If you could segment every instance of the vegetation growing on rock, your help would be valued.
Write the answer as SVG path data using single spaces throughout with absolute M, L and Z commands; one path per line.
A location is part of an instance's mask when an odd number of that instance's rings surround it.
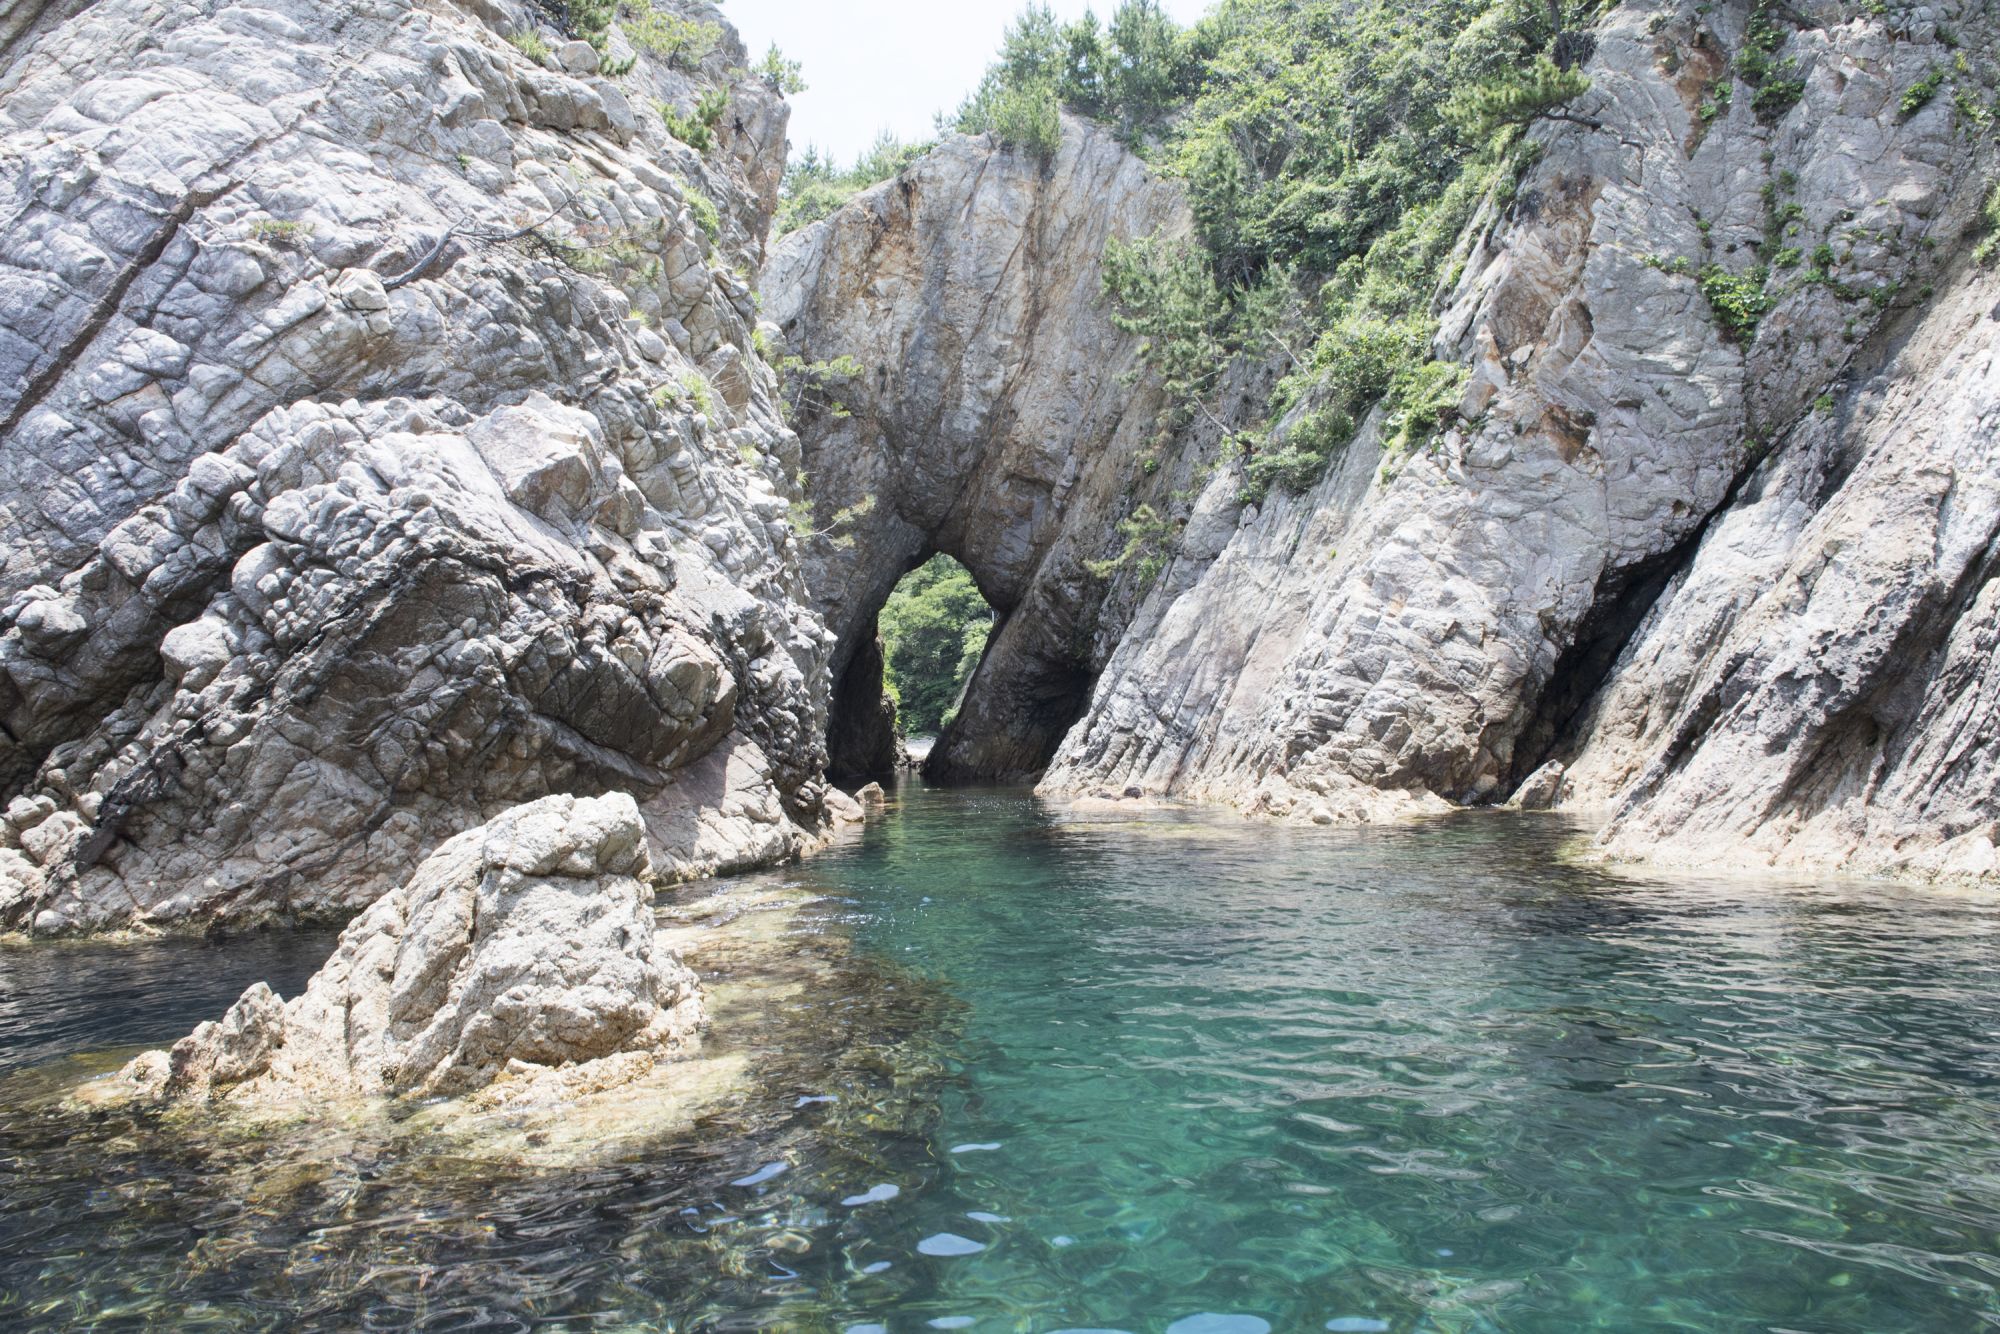
M 903 579 L 880 612 L 879 625 L 884 647 L 885 685 L 898 703 L 898 716 L 905 732 L 912 735 L 934 735 L 949 722 L 965 683 L 980 660 L 993 623 L 993 614 L 964 565 L 940 553 Z
M 1046 10 L 1031 9 L 1010 29 L 999 58 L 955 120 L 960 130 L 990 129 L 1011 98 L 1051 98 L 1149 140 L 1153 161 L 1185 181 L 1196 224 L 1191 241 L 1113 245 L 1106 253 L 1104 289 L 1124 327 L 1148 338 L 1147 359 L 1168 392 L 1167 434 L 1203 416 L 1244 456 L 1245 498 L 1259 499 L 1274 482 L 1291 491 L 1310 485 L 1376 402 L 1383 401 L 1394 449 L 1421 448 L 1457 414 L 1443 394 L 1454 374 L 1429 365 L 1433 302 L 1463 228 L 1488 192 L 1504 196 L 1535 153 L 1520 127 L 1583 95 L 1591 4 L 1493 0 L 1336 4 L 1329 0 L 1229 0 L 1183 31 L 1145 4 L 1121 6 L 1105 37 L 1091 18 L 1059 26 Z M 1222 406 L 1217 393 L 1233 358 L 1272 361 L 1284 374 L 1267 402 Z
M 871 149 L 845 170 L 819 149 L 810 145 L 787 164 L 782 181 L 780 207 L 772 229 L 774 238 L 827 216 L 856 194 L 874 184 L 893 177 L 932 146 L 928 142 L 906 143 L 884 130 Z

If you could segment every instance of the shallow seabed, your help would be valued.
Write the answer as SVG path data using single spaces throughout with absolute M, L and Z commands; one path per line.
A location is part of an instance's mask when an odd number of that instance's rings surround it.
M 49 1092 L 109 1060 L 75 1052 L 178 1036 L 260 975 L 291 992 L 329 943 L 259 938 L 225 946 L 148 945 L 0 954 L 0 1061 L 32 1067 L 0 1082 L 0 1326 L 752 1329 L 1256 1331 L 1961 1330 L 2000 1324 L 2000 902 L 1883 885 L 1658 879 L 1564 861 L 1562 821 L 1485 813 L 1375 830 L 1288 829 L 1184 812 L 1081 816 L 1019 794 L 916 790 L 857 842 L 800 867 L 690 892 L 681 907 L 712 928 L 771 902 L 812 900 L 785 929 L 817 971 L 765 992 L 716 950 L 717 1043 L 745 1050 L 758 1078 L 704 1125 L 585 1168 L 501 1169 L 366 1138 L 218 1145 L 142 1118 L 66 1112 Z

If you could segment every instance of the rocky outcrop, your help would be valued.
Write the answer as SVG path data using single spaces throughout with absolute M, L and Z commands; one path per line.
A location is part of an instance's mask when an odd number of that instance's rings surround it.
M 1938 294 L 1854 367 L 1854 387 L 1806 417 L 1719 518 L 1626 649 L 1590 712 L 1565 787 L 1570 806 L 1610 806 L 1605 845 L 1612 853 L 1691 865 L 1834 866 L 1864 872 L 1959 879 L 2000 877 L 2000 739 L 1995 662 L 2000 630 L 2000 274 L 1960 265 Z
M 1226 473 L 1192 507 L 1187 540 L 1130 629 L 1044 783 L 1056 793 L 1137 787 L 1303 818 L 1368 818 L 1504 798 L 1550 758 L 1575 761 L 1562 778 L 1544 769 L 1524 799 L 1615 808 L 1611 848 L 1733 864 L 1781 860 L 1866 868 L 1989 862 L 2000 755 L 1983 729 L 1981 648 L 1996 633 L 1988 594 L 1994 326 L 1991 279 L 1969 272 L 1964 238 L 1992 162 L 1978 129 L 1948 97 L 1906 111 L 1904 92 L 1949 57 L 1938 24 L 1975 46 L 1993 40 L 1992 13 L 1969 4 L 1906 24 L 1821 10 L 1790 40 L 1803 86 L 1797 105 L 1766 124 L 1744 91 L 1710 123 L 1698 105 L 1709 90 L 1670 54 L 1700 44 L 1740 45 L 1747 6 L 1698 15 L 1623 6 L 1601 22 L 1576 119 L 1535 129 L 1546 149 L 1509 208 L 1484 210 L 1463 242 L 1463 275 L 1446 299 L 1438 351 L 1471 367 L 1464 426 L 1425 456 L 1386 459 L 1372 419 L 1312 493 L 1242 509 Z M 1746 271 L 1773 237 L 1830 268 L 1773 283 L 1776 302 L 1748 336 L 1712 315 L 1697 276 L 1706 265 Z
M 696 66 L 672 65 L 610 33 L 609 56 L 638 63 L 614 80 L 532 6 L 495 0 L 181 5 L 159 0 L 34 6 L 0 33 L 9 46 L 0 85 L 0 478 L 0 926 L 60 929 L 339 913 L 371 902 L 446 837 L 546 792 L 634 792 L 663 872 L 688 875 L 791 855 L 818 835 L 827 640 L 804 594 L 788 513 L 799 458 L 755 342 L 751 285 L 782 166 L 786 112 L 725 27 Z M 705 152 L 671 138 L 654 102 L 687 111 L 709 89 L 728 99 Z M 507 39 L 538 31 L 557 52 L 539 62 Z
M 875 617 L 900 578 L 940 550 L 965 564 L 1001 618 L 953 724 L 932 749 L 925 773 L 950 779 L 1017 779 L 1039 771 L 1081 709 L 1131 603 L 1111 601 L 1084 562 L 1116 553 L 1131 486 L 1151 445 L 1158 396 L 1131 380 L 1140 340 L 1114 326 L 1099 293 L 1105 244 L 1187 227 L 1178 189 L 1155 176 L 1105 129 L 1066 117 L 1061 148 L 1049 162 L 986 137 L 955 137 L 836 213 L 777 242 L 764 275 L 765 307 L 792 354 L 814 364 L 852 357 L 860 371 L 803 393 L 796 416 L 820 534 L 807 547 L 808 582 L 835 638 L 836 768 L 858 775 L 881 772 L 883 745 Z
M 401 887 L 382 897 L 345 930 L 332 956 L 297 998 L 285 1004 L 260 981 L 219 1020 L 203 1024 L 167 1052 L 147 1052 L 125 1067 L 119 1084 L 137 1095 L 179 1102 L 224 1101 L 309 1107 L 358 1098 L 458 1096 L 484 1091 L 484 1102 L 548 1104 L 626 1084 L 693 1045 L 703 1008 L 695 976 L 657 939 L 643 823 L 629 795 L 595 798 L 548 797 L 512 810 L 447 842 Z
M 932 775 L 1012 778 L 1037 767 L 1062 731 L 1042 791 L 1219 800 L 1259 813 L 1325 822 L 1503 802 L 1609 813 L 1608 850 L 1686 860 L 1991 874 L 2000 760 L 1985 715 L 1992 458 L 1993 280 L 1966 260 L 1974 211 L 1995 170 L 1978 109 L 1993 101 L 1988 54 L 1999 36 L 1990 7 L 1964 2 L 1884 16 L 1813 4 L 1787 13 L 1780 54 L 1799 83 L 1763 96 L 1739 74 L 1752 6 L 1619 6 L 1583 42 L 1591 91 L 1533 130 L 1539 161 L 1474 218 L 1438 298 L 1437 357 L 1468 367 L 1461 424 L 1417 457 L 1387 456 L 1381 415 L 1368 419 L 1310 492 L 1245 503 L 1240 467 L 1216 460 L 1212 428 L 1141 446 L 1149 400 L 1098 372 L 1132 365 L 1089 287 L 1091 252 L 1109 236 L 1184 230 L 1180 205 L 1103 135 L 1073 122 L 1044 173 L 985 141 L 953 140 L 891 182 L 775 250 L 772 311 L 808 358 L 859 357 L 866 373 L 837 396 L 856 411 L 806 427 L 806 460 L 825 522 L 871 493 L 886 503 L 813 551 L 814 584 L 849 663 L 894 579 L 935 549 L 963 559 L 1006 617 Z M 1120 518 L 1157 499 L 1175 530 L 1158 578 L 1087 575 Z M 1760 312 L 1719 312 L 1717 279 L 1773 265 Z M 1042 318 L 1041 290 L 1061 292 L 1069 323 Z M 1099 409 L 1117 417 L 1117 431 L 1081 430 Z

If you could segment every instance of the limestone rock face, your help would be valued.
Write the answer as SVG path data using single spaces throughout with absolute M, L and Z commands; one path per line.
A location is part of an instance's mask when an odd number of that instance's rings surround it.
M 1951 58 L 1937 25 L 1992 48 L 1991 7 L 1962 3 L 1910 24 L 1816 9 L 1795 39 L 1803 88 L 1798 104 L 1766 125 L 1743 93 L 1710 123 L 1698 114 L 1702 82 L 1668 55 L 1700 46 L 1691 15 L 1664 6 L 1622 6 L 1600 22 L 1579 119 L 1534 127 L 1547 148 L 1505 211 L 1488 206 L 1468 229 L 1435 352 L 1470 367 L 1464 425 L 1420 457 L 1384 458 L 1382 422 L 1372 419 L 1310 494 L 1241 507 L 1226 468 L 1193 507 L 1182 546 L 1119 644 L 1043 784 L 1052 793 L 1138 787 L 1294 817 L 1375 818 L 1458 803 L 1499 802 L 1550 759 L 1571 762 L 1558 794 L 1539 781 L 1523 796 L 1615 810 L 1611 848 L 1726 863 L 1781 861 L 1860 867 L 1990 864 L 2000 752 L 1984 719 L 1993 426 L 1994 288 L 1965 259 L 1973 208 L 1992 180 L 1992 152 L 1946 97 L 1905 114 L 1903 91 Z M 1750 338 L 1738 340 L 1708 310 L 1698 275 L 1709 264 L 1746 272 L 1772 233 L 1833 266 L 1821 279 L 1795 272 Z M 1699 19 L 1724 51 L 1740 45 L 1749 7 L 1718 4 Z
M 263 982 L 255 985 L 217 1022 L 205 1023 L 166 1053 L 146 1053 L 128 1066 L 121 1078 L 133 1088 L 178 1101 L 302 1102 L 355 1097 L 465 1095 L 506 1079 L 502 1091 L 510 1103 L 602 1089 L 652 1071 L 654 1061 L 692 1046 L 703 1008 L 695 976 L 656 938 L 644 825 L 630 795 L 545 797 L 447 841 L 404 885 L 379 899 L 345 930 L 332 956 L 296 999 L 283 1004 Z
M 683 875 L 784 857 L 810 844 L 819 825 L 827 639 L 806 598 L 788 515 L 799 458 L 753 338 L 755 272 L 782 168 L 786 111 L 728 30 L 691 73 L 639 52 L 634 70 L 613 82 L 526 3 L 278 0 L 219 6 L 101 0 L 18 7 L 0 27 L 0 165 L 8 211 L 0 241 L 0 928 L 67 929 L 344 913 L 372 901 L 447 837 L 549 791 L 636 793 L 663 873 Z M 653 102 L 687 108 L 706 89 L 725 91 L 729 108 L 705 154 L 669 138 Z M 558 56 L 537 65 L 506 39 L 538 26 Z
M 814 363 L 853 357 L 861 372 L 805 394 L 796 417 L 821 535 L 807 547 L 808 582 L 835 638 L 835 770 L 859 776 L 885 771 L 878 664 L 872 657 L 877 613 L 899 578 L 940 550 L 962 561 L 1001 617 L 954 724 L 933 748 L 925 772 L 949 778 L 1019 779 L 1040 769 L 1081 709 L 1102 660 L 1131 605 L 1111 599 L 1083 562 L 1117 553 L 1129 486 L 1153 433 L 1158 396 L 1128 382 L 1140 340 L 1114 326 L 1099 293 L 1105 243 L 1185 230 L 1189 221 L 1177 187 L 1155 176 L 1106 129 L 1066 116 L 1061 147 L 1048 164 L 987 137 L 951 137 L 900 175 L 775 244 L 763 278 L 765 309 L 792 353 Z
M 2000 670 L 2000 586 L 1994 578 L 2000 545 L 2000 273 L 1963 268 L 1940 294 L 1855 368 L 1855 388 L 1801 423 L 1711 528 L 1622 655 L 1593 708 L 1570 779 L 1574 803 L 1609 805 L 1608 850 L 1682 864 L 1817 867 L 1951 879 L 2000 878 Z

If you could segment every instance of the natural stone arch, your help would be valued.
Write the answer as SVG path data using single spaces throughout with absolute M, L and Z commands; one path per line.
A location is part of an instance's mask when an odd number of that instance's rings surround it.
M 1117 545 L 1116 523 L 1130 511 L 1160 404 L 1155 391 L 1135 383 L 1139 338 L 1116 328 L 1099 290 L 1106 241 L 1184 232 L 1187 217 L 1177 188 L 1155 177 L 1106 130 L 1072 118 L 1052 163 L 976 138 L 955 138 L 829 217 L 779 241 L 764 274 L 765 307 L 792 354 L 812 363 L 852 356 L 862 372 L 805 396 L 795 416 L 817 525 L 827 531 L 807 543 L 807 580 L 835 638 L 830 749 L 834 772 L 864 773 L 882 753 L 875 618 L 900 578 L 939 551 L 963 563 L 1001 618 L 955 722 L 939 740 L 925 772 L 948 781 L 1017 780 L 1039 771 L 1088 702 L 1090 686 L 1131 610 L 1132 592 L 1090 574 L 1085 563 Z

